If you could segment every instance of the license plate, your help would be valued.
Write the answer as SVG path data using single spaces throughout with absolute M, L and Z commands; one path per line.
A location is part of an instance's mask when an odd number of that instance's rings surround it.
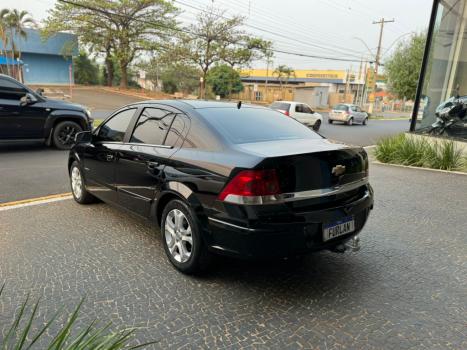
M 334 238 L 353 232 L 355 229 L 355 223 L 353 217 L 346 217 L 336 222 L 325 224 L 323 226 L 323 241 L 327 241 Z

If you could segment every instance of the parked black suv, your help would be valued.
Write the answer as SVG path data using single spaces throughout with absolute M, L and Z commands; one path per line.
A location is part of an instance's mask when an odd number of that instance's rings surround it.
M 69 149 L 73 143 L 75 134 L 84 130 L 92 130 L 92 120 L 88 111 L 82 106 L 58 100 L 52 100 L 42 96 L 40 92 L 35 92 L 14 79 L 8 76 L 0 74 L 0 143 L 21 142 L 43 142 L 49 145 L 53 145 L 60 149 Z

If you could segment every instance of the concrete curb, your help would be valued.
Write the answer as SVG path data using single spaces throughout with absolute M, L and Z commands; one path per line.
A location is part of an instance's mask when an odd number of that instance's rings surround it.
M 105 87 L 99 87 L 99 89 L 100 89 L 107 92 L 123 95 L 129 96 L 141 99 L 142 100 L 148 100 L 155 99 L 147 96 L 141 96 L 141 95 L 128 92 L 124 92 L 116 90 L 104 88 Z
M 467 173 L 465 172 L 453 171 L 437 169 L 428 168 L 412 166 L 400 165 L 401 164 L 384 163 L 374 160 L 376 161 L 372 161 L 372 164 L 382 165 L 389 166 L 412 169 L 429 171 L 434 172 L 459 175 L 467 176 Z

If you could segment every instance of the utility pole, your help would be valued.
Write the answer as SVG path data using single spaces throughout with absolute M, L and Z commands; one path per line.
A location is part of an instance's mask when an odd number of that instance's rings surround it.
M 386 20 L 383 18 L 379 21 L 374 21 L 373 24 L 379 24 L 380 26 L 380 32 L 378 46 L 375 61 L 375 74 L 379 73 L 378 72 L 379 65 L 380 65 L 382 41 L 384 26 L 385 23 L 392 23 L 396 21 L 394 19 L 390 20 Z
M 382 19 L 378 21 L 373 21 L 373 24 L 379 24 L 380 26 L 379 42 L 378 43 L 377 51 L 375 59 L 375 68 L 374 72 L 375 76 L 374 78 L 373 95 L 373 97 L 376 92 L 376 84 L 379 66 L 380 66 L 382 42 L 384 26 L 387 23 L 392 23 L 396 21 L 394 19 L 390 20 L 385 20 L 384 18 L 380 18 Z M 376 103 L 376 98 L 374 98 L 374 103 Z M 372 106 L 372 104 L 369 105 Z

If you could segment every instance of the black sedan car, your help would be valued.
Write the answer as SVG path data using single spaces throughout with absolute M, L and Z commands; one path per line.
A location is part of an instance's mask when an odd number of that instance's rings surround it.
M 268 108 L 231 103 L 177 100 L 173 101 L 148 101 L 126 106 L 117 111 L 92 132 L 84 132 L 77 135 L 75 147 L 71 148 L 68 165 L 73 196 L 78 203 L 89 203 L 97 198 L 131 211 L 160 225 L 164 246 L 168 257 L 174 266 L 185 273 L 192 273 L 201 269 L 206 265 L 212 252 L 234 256 L 252 258 L 293 256 L 324 249 L 344 252 L 346 242 L 355 237 L 363 227 L 373 206 L 373 191 L 368 181 L 368 158 L 364 149 L 331 142 L 296 121 Z

